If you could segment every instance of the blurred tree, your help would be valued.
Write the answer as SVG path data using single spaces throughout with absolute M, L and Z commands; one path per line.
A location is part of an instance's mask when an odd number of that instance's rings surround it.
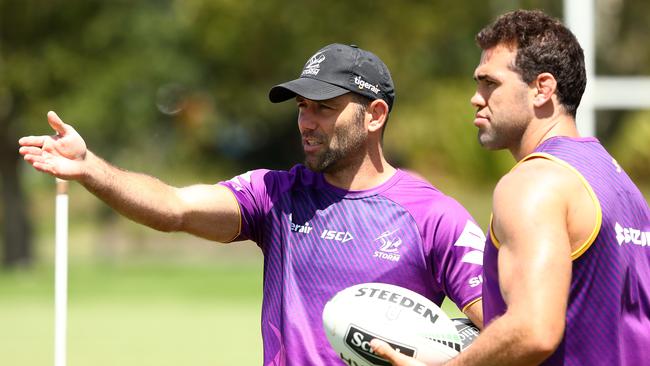
M 50 134 L 44 118 L 46 110 L 57 109 L 66 120 L 74 124 L 86 138 L 93 149 L 110 158 L 116 156 L 115 144 L 138 146 L 144 159 L 156 156 L 169 141 L 169 130 L 173 128 L 171 116 L 176 112 L 164 94 L 159 97 L 161 114 L 154 103 L 156 91 L 169 83 L 182 83 L 193 78 L 193 68 L 185 54 L 174 22 L 172 2 L 151 1 L 134 4 L 129 1 L 7 1 L 0 2 L 1 81 L 0 88 L 0 137 L 2 145 L 0 164 L 2 187 L 4 265 L 8 267 L 31 262 L 30 224 L 26 212 L 28 205 L 21 190 L 16 139 L 25 134 Z M 164 158 L 152 161 L 163 165 Z
M 2 205 L 2 231 L 3 253 L 2 262 L 4 267 L 11 267 L 21 265 L 29 265 L 32 259 L 31 230 L 30 221 L 27 214 L 27 205 L 18 170 L 21 160 L 16 153 L 18 135 L 14 123 L 17 119 L 12 110 L 16 110 L 11 106 L 19 106 L 22 101 L 21 95 L 10 95 L 4 94 L 3 97 L 0 120 L 0 181 Z
M 299 161 L 301 155 L 293 103 L 270 105 L 266 96 L 270 86 L 298 76 L 303 62 L 321 46 L 335 42 L 356 44 L 377 53 L 390 67 L 396 84 L 397 100 L 386 135 L 388 158 L 435 180 L 439 174 L 455 175 L 478 185 L 497 178 L 514 163 L 507 154 L 487 154 L 477 145 L 469 100 L 475 87 L 470 77 L 481 53 L 474 44 L 474 34 L 501 12 L 516 8 L 541 8 L 561 18 L 562 0 L 492 0 L 481 3 L 407 0 L 396 2 L 385 0 L 328 1 L 180 0 L 107 1 L 95 0 L 1 0 L 0 5 L 0 129 L 5 265 L 30 261 L 29 226 L 18 168 L 17 139 L 20 135 L 50 133 L 45 123 L 45 112 L 52 108 L 78 129 L 92 150 L 125 168 L 181 179 L 181 174 L 190 172 L 212 182 L 255 167 L 286 168 Z M 599 44 L 599 68 L 613 69 L 618 56 L 610 57 L 609 46 L 617 46 L 615 55 L 625 55 L 622 70 L 647 71 L 649 48 L 643 41 L 648 26 L 641 18 L 649 6 L 640 0 L 604 0 L 596 2 L 622 20 L 608 33 L 614 41 L 628 34 L 630 40 Z
M 55 4 L 38 4 L 34 2 L 4 1 L 0 4 L 0 43 L 1 47 L 0 60 L 1 69 L 0 78 L 0 175 L 2 187 L 3 237 L 3 255 L 2 262 L 5 267 L 31 264 L 32 252 L 30 222 L 27 215 L 27 205 L 18 172 L 19 156 L 17 152 L 17 140 L 23 130 L 24 112 L 34 93 L 42 93 L 50 89 L 49 80 L 41 75 L 40 52 L 49 39 L 50 29 L 44 19 L 55 14 Z

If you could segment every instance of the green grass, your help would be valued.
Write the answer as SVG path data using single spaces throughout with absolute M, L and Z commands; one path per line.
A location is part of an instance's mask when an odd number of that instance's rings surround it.
M 68 365 L 258 365 L 262 363 L 261 337 L 260 333 L 261 277 L 259 266 L 248 264 L 241 265 L 171 264 L 139 264 L 112 266 L 101 265 L 96 267 L 72 265 L 70 271 L 68 322 Z M 51 268 L 38 268 L 32 271 L 4 273 L 0 277 L 0 365 L 47 365 L 53 363 L 53 336 L 54 328 L 53 279 Z
M 95 303 L 71 304 L 69 308 L 68 365 L 261 365 L 261 354 L 259 328 L 259 307 L 254 304 L 223 302 L 199 304 L 183 304 L 161 301 L 155 301 L 148 304 Z M 52 307 L 48 304 L 14 304 L 0 305 L 0 322 L 3 326 L 0 332 L 0 363 L 4 365 L 42 365 L 53 364 L 53 340 Z
M 68 341 L 68 365 L 122 366 L 139 365 L 262 365 L 260 322 L 261 294 L 261 265 L 254 262 L 230 263 L 171 263 L 134 261 L 120 264 L 107 264 L 71 263 L 69 275 Z M 53 302 L 53 267 L 39 266 L 29 271 L 4 272 L 0 274 L 0 365 L 36 366 L 53 364 L 54 307 Z M 453 304 L 447 303 L 444 308 L 453 317 L 461 315 Z

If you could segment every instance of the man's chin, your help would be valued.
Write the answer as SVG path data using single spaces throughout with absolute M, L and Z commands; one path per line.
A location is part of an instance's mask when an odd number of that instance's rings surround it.
M 323 170 L 323 168 L 320 161 L 314 161 L 306 158 L 304 161 L 304 165 L 309 169 L 315 172 L 322 172 Z
M 479 133 L 478 137 L 478 141 L 482 148 L 489 150 L 498 150 L 500 149 L 497 145 L 496 141 L 486 134 L 483 134 Z
M 336 170 L 335 166 L 338 165 L 331 161 L 324 161 L 322 160 L 316 161 L 305 159 L 304 164 L 306 167 L 314 172 L 321 173 L 331 173 Z

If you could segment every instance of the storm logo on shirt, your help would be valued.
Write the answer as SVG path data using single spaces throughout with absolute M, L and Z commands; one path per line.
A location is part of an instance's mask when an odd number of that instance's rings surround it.
M 310 226 L 309 222 L 306 222 L 302 225 L 293 223 L 292 216 L 292 214 L 289 214 L 290 229 L 292 232 L 296 232 L 305 234 L 309 234 L 313 228 L 314 227 Z
M 385 231 L 374 240 L 381 242 L 381 246 L 378 250 L 374 252 L 374 257 L 395 262 L 399 261 L 401 255 L 397 252 L 402 243 L 402 239 L 395 234 L 399 229 Z

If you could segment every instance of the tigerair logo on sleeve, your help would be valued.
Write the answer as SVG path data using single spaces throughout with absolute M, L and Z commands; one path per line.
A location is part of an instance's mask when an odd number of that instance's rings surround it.
M 380 248 L 373 253 L 375 258 L 397 262 L 401 256 L 399 252 L 399 248 L 402 243 L 402 239 L 395 234 L 400 230 L 396 229 L 394 230 L 388 230 L 380 234 L 375 240 L 380 242 L 381 244 Z
M 313 227 L 310 225 L 308 221 L 303 224 L 296 224 L 294 223 L 292 218 L 292 214 L 289 214 L 289 217 L 288 217 L 290 225 L 290 231 L 304 234 L 308 234 L 312 231 Z
M 325 55 L 321 52 L 318 52 L 310 58 L 306 64 L 302 73 L 301 76 L 308 75 L 317 75 L 320 71 L 320 64 L 326 59 Z
M 645 247 L 650 246 L 650 232 L 646 231 L 638 230 L 640 229 L 622 227 L 617 221 L 615 224 L 616 239 L 620 247 L 624 244 L 631 244 Z

